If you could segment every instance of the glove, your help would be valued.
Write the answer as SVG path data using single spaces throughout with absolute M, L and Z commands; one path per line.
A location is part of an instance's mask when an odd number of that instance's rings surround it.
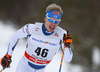
M 2 58 L 1 59 L 1 64 L 3 68 L 5 68 L 8 67 L 6 68 L 10 67 L 10 63 L 12 62 L 11 58 L 12 56 L 8 54 L 7 54 Z
M 71 42 L 72 44 L 72 39 L 70 34 L 64 34 L 63 40 L 65 48 L 66 47 L 70 47 Z

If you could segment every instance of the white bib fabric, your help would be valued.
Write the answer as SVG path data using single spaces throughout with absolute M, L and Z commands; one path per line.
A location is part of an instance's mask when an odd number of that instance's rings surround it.
M 37 59 L 43 61 L 51 61 L 51 60 L 57 51 L 59 50 L 60 46 L 60 39 L 62 38 L 63 34 L 58 34 L 61 32 L 58 33 L 57 31 L 55 32 L 51 35 L 47 36 L 43 34 L 42 29 L 42 24 L 40 23 L 36 23 L 34 29 L 33 28 L 33 33 L 31 35 L 28 39 L 28 48 L 26 48 L 26 52 L 31 56 L 35 58 L 35 61 L 31 60 L 32 63 L 41 65 L 41 61 L 40 63 L 36 61 Z M 44 65 L 49 63 L 50 62 L 46 63 L 43 64 L 42 62 L 43 66 Z M 30 61 L 30 59 L 27 60 Z

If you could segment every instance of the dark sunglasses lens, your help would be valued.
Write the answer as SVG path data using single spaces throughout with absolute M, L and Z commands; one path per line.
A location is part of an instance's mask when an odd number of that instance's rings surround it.
M 61 21 L 55 21 L 55 24 L 57 24 Z

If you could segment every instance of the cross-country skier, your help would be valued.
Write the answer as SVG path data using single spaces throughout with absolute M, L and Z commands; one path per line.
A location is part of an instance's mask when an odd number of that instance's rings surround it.
M 63 13 L 63 11 L 60 6 L 54 3 L 52 4 L 51 4 L 47 7 L 45 13 L 46 11 L 46 14 L 44 20 L 46 22 L 42 23 L 37 22 L 34 24 L 27 24 L 20 29 L 16 32 L 14 34 L 10 41 L 6 55 L 2 58 L 1 59 L 1 64 L 3 68 L 7 68 L 9 67 L 11 62 L 13 61 L 11 60 L 13 52 L 18 41 L 22 38 L 28 37 L 27 38 L 27 42 L 26 49 L 24 55 L 20 60 L 17 66 L 16 71 L 17 72 L 45 72 L 45 70 L 46 66 L 50 63 L 52 59 L 59 49 L 60 47 L 62 50 L 64 46 L 65 48 L 64 59 L 68 62 L 70 62 L 72 60 L 73 54 L 71 50 L 70 45 L 72 42 L 72 40 L 70 34 L 67 34 L 67 31 L 66 31 L 60 27 L 58 26 L 61 20 L 61 16 Z

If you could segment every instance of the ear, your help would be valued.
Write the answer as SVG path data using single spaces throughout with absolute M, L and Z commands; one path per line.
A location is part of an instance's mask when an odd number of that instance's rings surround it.
M 46 21 L 46 17 L 45 16 L 44 21 Z

